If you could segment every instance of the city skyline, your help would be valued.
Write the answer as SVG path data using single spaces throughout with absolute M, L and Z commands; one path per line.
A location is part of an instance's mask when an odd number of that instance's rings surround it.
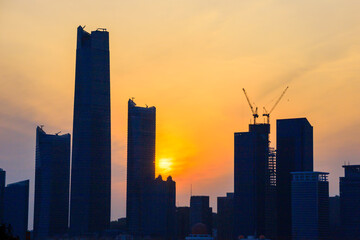
M 0 36 L 0 51 L 4 57 L 0 61 L 3 105 L 1 109 L 1 136 L 8 136 L 0 139 L 1 167 L 7 171 L 7 183 L 30 178 L 30 197 L 33 192 L 35 161 L 35 127 L 43 123 L 47 132 L 72 132 L 72 110 L 75 72 L 75 38 L 74 29 L 80 24 L 90 24 L 84 29 L 89 31 L 105 26 L 111 33 L 110 48 L 111 52 L 112 110 L 113 162 L 112 177 L 112 220 L 125 216 L 126 168 L 126 101 L 131 96 L 143 107 L 146 103 L 156 106 L 160 111 L 157 117 L 156 162 L 165 158 L 170 162 L 161 169 L 157 165 L 157 172 L 172 176 L 177 182 L 177 205 L 189 205 L 190 184 L 194 195 L 210 195 L 211 206 L 215 209 L 216 197 L 232 191 L 233 187 L 233 132 L 246 131 L 251 114 L 240 88 L 245 87 L 250 97 L 259 107 L 272 105 L 271 100 L 277 97 L 286 85 L 290 85 L 289 91 L 271 117 L 271 147 L 276 146 L 275 136 L 275 119 L 284 118 L 307 117 L 314 127 L 314 170 L 330 172 L 330 195 L 338 194 L 338 178 L 343 175 L 341 166 L 344 162 L 357 163 L 360 130 L 358 125 L 360 113 L 356 103 L 360 86 L 357 77 L 360 66 L 359 47 L 355 41 L 360 35 L 358 26 L 347 25 L 348 21 L 360 20 L 354 13 L 360 6 L 355 3 L 343 3 L 343 10 L 336 13 L 342 20 L 337 23 L 332 19 L 335 3 L 327 4 L 322 13 L 325 21 L 330 21 L 331 28 L 323 25 L 323 21 L 308 26 L 309 20 L 291 22 L 308 37 L 297 41 L 295 32 L 287 25 L 281 24 L 280 20 L 291 19 L 287 11 L 296 15 L 295 8 L 300 7 L 313 20 L 320 16 L 311 11 L 308 4 L 296 2 L 291 5 L 270 3 L 254 4 L 247 2 L 208 6 L 204 2 L 194 3 L 186 2 L 176 10 L 176 6 L 157 2 L 154 6 L 147 6 L 154 10 L 156 5 L 166 7 L 169 11 L 162 16 L 155 17 L 145 24 L 146 17 L 153 17 L 149 15 L 140 16 L 144 10 L 135 4 L 122 4 L 127 9 L 138 9 L 138 20 L 121 10 L 122 16 L 119 20 L 107 5 L 104 10 L 111 14 L 100 21 L 97 13 L 93 19 L 86 17 L 85 11 L 70 21 L 65 19 L 63 23 L 52 28 L 45 28 L 57 20 L 58 12 L 42 28 L 48 30 L 43 33 L 37 27 L 26 24 L 20 28 L 21 22 L 8 24 L 11 19 L 18 16 L 12 4 L 4 3 L 0 23 L 6 33 Z M 241 20 L 251 20 L 255 13 L 266 14 L 266 7 L 280 14 L 273 19 L 268 16 L 257 17 L 249 23 L 258 31 L 248 37 L 249 29 L 239 28 Z M 263 26 L 266 20 L 278 25 L 275 29 L 278 34 L 265 43 L 256 38 L 267 32 Z M 35 23 L 47 16 L 45 12 L 38 12 L 39 16 L 29 17 Z M 168 24 L 160 24 L 161 20 L 172 14 Z M 25 38 L 14 31 L 19 29 L 29 37 Z M 322 7 L 325 1 L 314 5 L 315 9 Z M 24 4 L 23 9 L 31 9 L 35 6 Z M 324 27 L 323 33 L 314 34 L 320 27 Z M 95 12 L 95 5 L 90 5 L 88 11 Z M 117 25 L 122 18 L 127 24 Z M 41 43 L 37 42 L 38 36 L 44 39 Z M 52 9 L 45 3 L 45 9 Z M 18 55 L 20 50 L 24 51 L 23 55 Z M 185 9 L 193 5 L 193 10 Z M 235 42 L 244 37 L 243 42 Z M 139 26 L 138 32 L 132 29 Z M 232 30 L 240 31 L 236 35 Z

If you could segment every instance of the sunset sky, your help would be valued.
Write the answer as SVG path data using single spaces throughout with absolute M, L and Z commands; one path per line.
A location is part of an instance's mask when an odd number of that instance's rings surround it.
M 241 88 L 246 88 L 250 98 L 261 109 L 265 105 L 269 110 L 285 87 L 289 86 L 288 91 L 271 116 L 271 146 L 276 146 L 276 119 L 285 118 L 307 117 L 314 128 L 314 170 L 330 172 L 330 195 L 338 194 L 338 178 L 343 175 L 342 165 L 346 162 L 360 165 L 360 0 L 290 0 L 187 0 L 75 1 L 71 0 L 53 1 L 0 0 L 0 165 L 7 173 L 7 183 L 30 178 L 30 209 L 29 222 L 32 229 L 35 156 L 35 129 L 37 125 L 44 124 L 44 130 L 49 133 L 72 133 L 76 43 L 76 27 L 86 25 L 85 31 L 92 31 L 100 27 L 108 29 L 110 36 L 110 53 L 112 133 L 112 220 L 125 216 L 127 124 L 127 100 L 133 96 L 138 106 L 156 106 L 157 113 L 156 159 L 168 159 L 157 166 L 157 172 L 166 176 L 170 174 L 177 183 L 177 206 L 189 205 L 191 184 L 193 195 L 209 195 L 212 207 L 216 210 L 216 197 L 233 191 L 233 144 L 234 132 L 247 131 L 252 115 Z

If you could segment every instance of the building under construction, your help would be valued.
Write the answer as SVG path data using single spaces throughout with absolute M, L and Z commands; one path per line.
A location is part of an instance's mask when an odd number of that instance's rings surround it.
M 240 236 L 253 236 L 257 237 L 263 235 L 275 239 L 277 234 L 276 193 L 276 153 L 274 149 L 269 147 L 270 121 L 269 122 L 270 115 L 277 105 L 289 87 L 287 87 L 269 111 L 264 108 L 264 112 L 263 116 L 266 117 L 266 123 L 257 123 L 258 113 L 258 109 L 253 107 L 245 89 L 243 90 L 253 115 L 253 123 L 249 125 L 249 132 L 243 132 L 235 133 L 234 138 L 234 211 L 235 215 L 234 224 L 234 233 L 236 238 Z

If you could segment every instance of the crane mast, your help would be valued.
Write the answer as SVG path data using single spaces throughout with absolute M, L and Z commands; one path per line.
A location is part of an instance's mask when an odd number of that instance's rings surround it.
M 275 108 L 278 104 L 282 98 L 285 94 L 287 90 L 289 87 L 287 86 L 284 91 L 283 91 L 281 95 L 277 100 L 269 112 L 267 111 L 265 107 L 263 107 L 264 112 L 263 115 L 264 116 L 267 118 L 267 124 L 269 124 L 270 120 L 270 115 Z
M 242 89 L 249 105 L 252 112 L 252 113 L 254 120 L 254 124 L 256 124 L 256 118 L 260 117 L 259 116 L 258 113 L 258 109 L 256 106 L 255 111 L 248 96 L 244 88 Z

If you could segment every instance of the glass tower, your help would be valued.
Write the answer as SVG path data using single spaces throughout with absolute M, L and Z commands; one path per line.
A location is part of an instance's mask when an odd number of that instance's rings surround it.
M 107 228 L 110 222 L 111 180 L 111 140 L 110 117 L 110 83 L 109 48 L 109 33 L 104 29 L 98 29 L 89 33 L 85 31 L 80 25 L 77 30 L 76 68 L 73 131 L 72 171 L 71 178 L 70 226 L 72 234 L 80 234 L 98 232 Z

